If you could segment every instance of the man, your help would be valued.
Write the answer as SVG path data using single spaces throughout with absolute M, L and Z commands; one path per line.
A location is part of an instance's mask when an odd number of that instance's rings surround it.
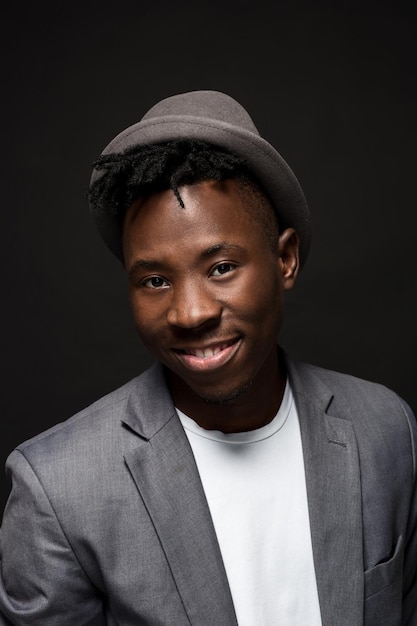
M 95 164 L 90 194 L 93 216 L 104 241 L 121 260 L 127 272 L 131 304 L 139 336 L 158 362 L 148 371 L 74 417 L 18 447 L 7 460 L 13 486 L 3 523 L 0 604 L 4 624 L 51 626 L 74 625 L 217 625 L 368 626 L 417 624 L 417 579 L 416 424 L 410 410 L 395 394 L 378 385 L 292 361 L 275 346 L 283 314 L 284 293 L 292 288 L 309 251 L 310 233 L 308 209 L 297 179 L 280 155 L 259 134 L 245 110 L 226 94 L 206 91 L 178 95 L 159 102 L 141 121 L 115 137 Z

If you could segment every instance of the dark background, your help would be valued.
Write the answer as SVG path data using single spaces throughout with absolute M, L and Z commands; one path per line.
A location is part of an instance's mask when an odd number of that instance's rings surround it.
M 416 357 L 417 342 L 415 157 L 416 137 L 416 21 L 405 3 L 240 1 L 208 2 L 81 2 L 46 4 L 42 2 L 6 2 L 2 10 L 1 222 L 2 286 L 2 406 L 0 422 L 0 466 L 15 445 L 68 416 L 141 371 L 150 362 L 136 337 L 129 314 L 123 271 L 107 251 L 92 226 L 85 197 L 92 161 L 115 134 L 136 121 L 159 99 L 182 91 L 211 88 L 228 92 L 248 109 L 262 133 L 279 149 L 298 175 L 310 204 L 314 229 L 313 248 L 296 290 L 290 295 L 281 343 L 293 356 L 384 383 L 396 390 L 417 410 Z M 0 512 L 8 490 L 7 481 L 2 478 Z

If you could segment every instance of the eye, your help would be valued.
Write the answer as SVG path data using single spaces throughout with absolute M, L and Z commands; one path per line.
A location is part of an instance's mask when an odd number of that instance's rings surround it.
M 219 264 L 213 269 L 211 276 L 220 276 L 224 275 L 232 271 L 237 267 L 233 264 L 228 262 L 224 262 Z
M 159 276 L 153 276 L 143 281 L 142 285 L 149 288 L 154 289 L 160 289 L 168 286 L 168 284 L 166 280 Z

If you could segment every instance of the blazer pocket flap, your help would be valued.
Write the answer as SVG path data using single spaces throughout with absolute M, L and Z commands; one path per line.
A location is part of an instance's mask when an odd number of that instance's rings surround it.
M 365 571 L 365 598 L 369 597 L 377 593 L 397 580 L 402 577 L 401 576 L 403 557 L 403 538 L 400 534 L 393 555 L 387 560 L 377 564 L 371 568 Z

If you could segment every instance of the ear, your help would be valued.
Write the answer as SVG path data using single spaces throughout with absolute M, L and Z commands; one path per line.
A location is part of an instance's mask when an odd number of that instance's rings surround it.
M 279 266 L 283 282 L 283 286 L 284 290 L 290 290 L 294 286 L 299 270 L 299 238 L 296 232 L 293 228 L 288 228 L 282 232 L 279 238 L 278 245 L 278 257 Z

